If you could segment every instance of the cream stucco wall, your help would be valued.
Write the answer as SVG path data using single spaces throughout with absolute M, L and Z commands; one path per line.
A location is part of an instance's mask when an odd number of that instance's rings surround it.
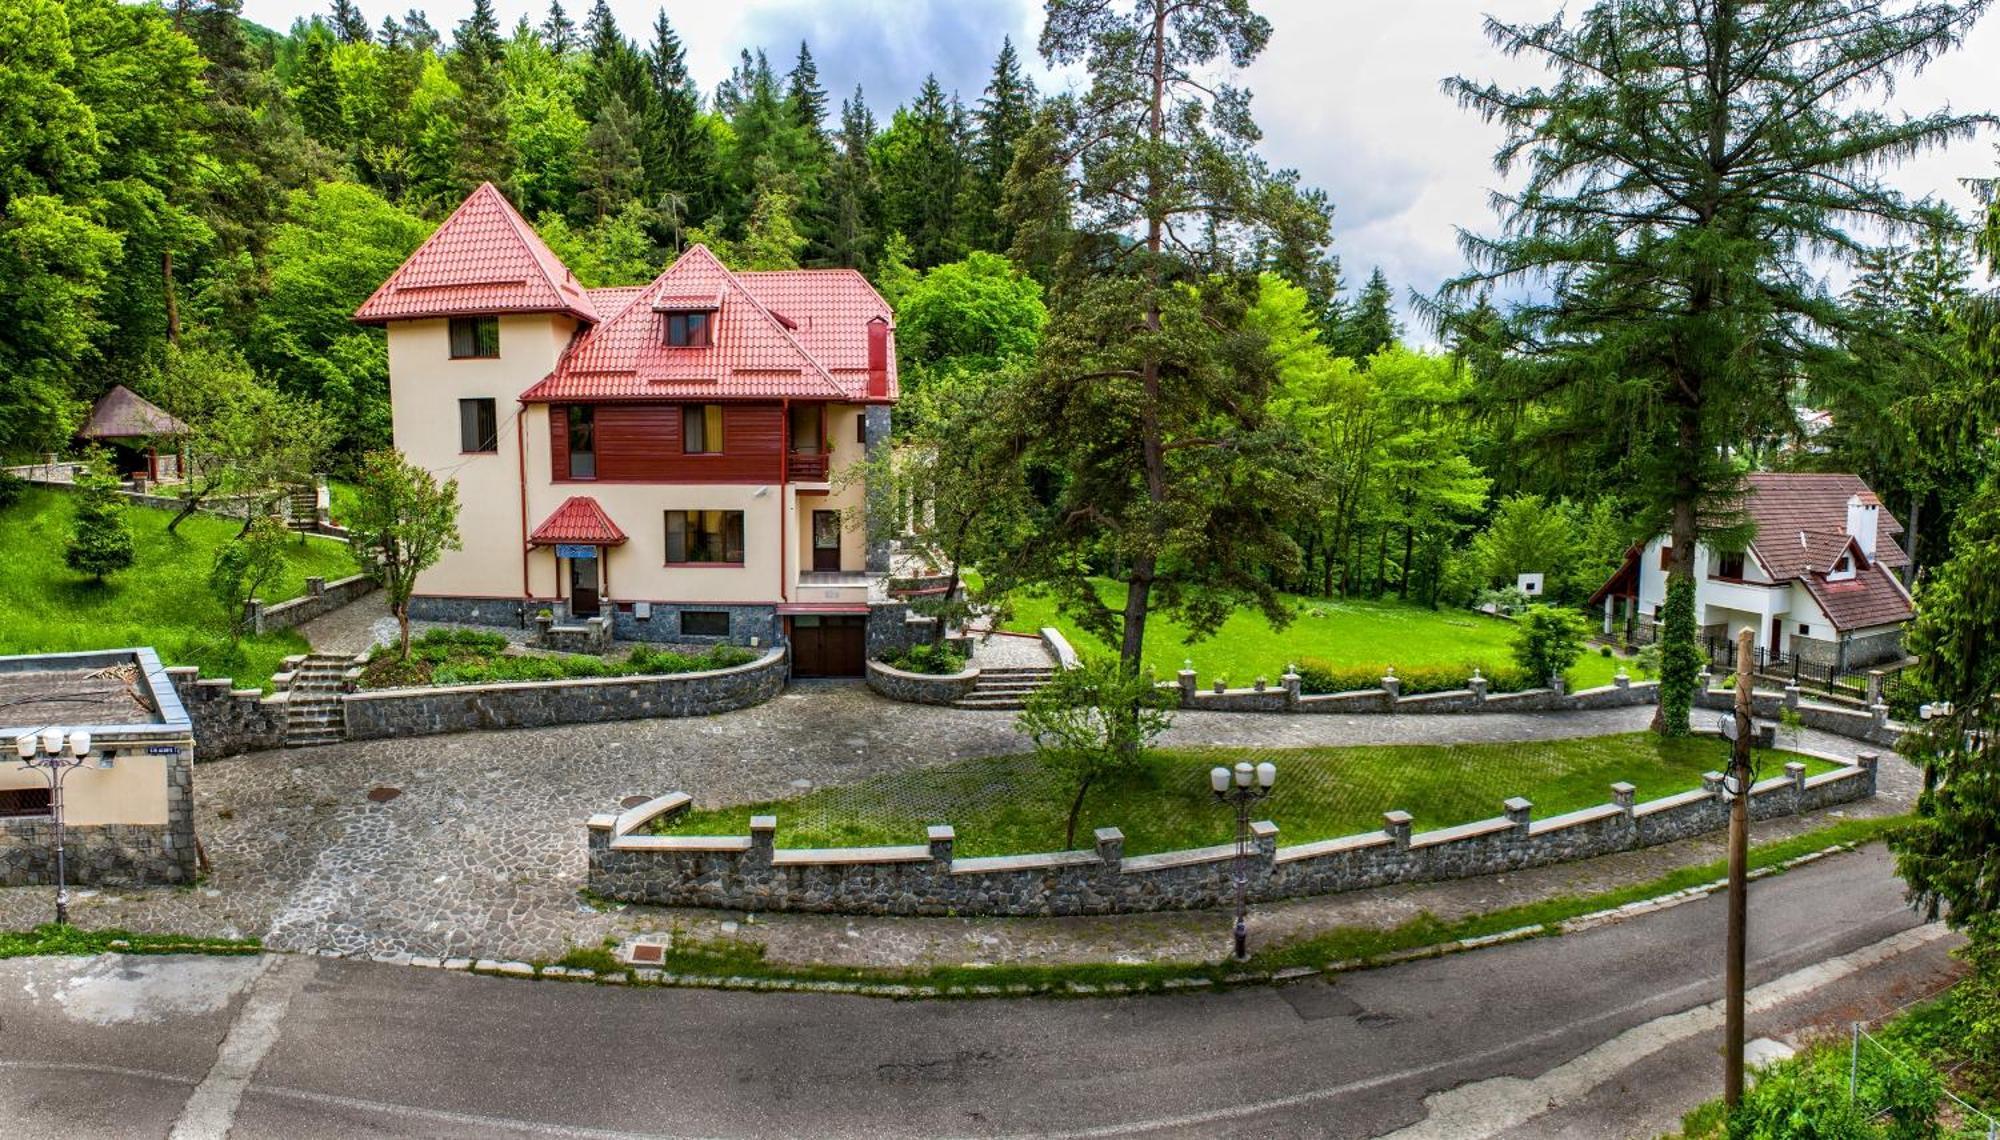
M 448 552 L 418 581 L 418 594 L 476 597 L 519 596 L 522 592 L 521 528 L 516 416 L 520 413 L 519 394 L 548 375 L 576 329 L 574 320 L 556 315 L 501 316 L 498 358 L 452 360 L 446 320 L 393 322 L 387 328 L 395 445 L 413 462 L 440 477 L 459 480 L 461 551 Z M 483 397 L 495 399 L 498 449 L 489 453 L 462 453 L 458 400 Z
M 796 492 L 791 529 L 796 541 L 791 582 L 796 584 L 798 572 L 810 572 L 813 554 L 811 514 L 816 510 L 842 511 L 841 571 L 853 573 L 864 571 L 866 563 L 865 487 L 852 469 L 865 459 L 865 446 L 858 441 L 857 424 L 865 409 L 852 405 L 838 405 L 828 408 L 829 476 L 826 493 Z
M 97 767 L 95 760 L 71 772 L 64 781 L 64 812 L 66 825 L 91 826 L 110 824 L 163 825 L 168 822 L 167 765 L 170 758 L 120 752 L 109 769 Z M 0 759 L 0 790 L 48 787 L 43 774 L 6 759 Z

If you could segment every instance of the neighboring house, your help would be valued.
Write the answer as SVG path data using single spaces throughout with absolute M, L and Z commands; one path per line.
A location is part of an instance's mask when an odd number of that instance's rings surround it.
M 1695 550 L 1696 618 L 1703 639 L 1729 640 L 1745 627 L 1754 630 L 1755 644 L 1766 662 L 1798 661 L 1846 671 L 1902 658 L 1902 629 L 1913 615 L 1910 593 L 1893 571 L 1908 567 L 1910 560 L 1895 540 L 1904 530 L 1861 479 L 1851 474 L 1749 474 L 1743 508 L 1756 533 L 1746 552 L 1722 553 L 1702 544 Z M 1658 537 L 1629 551 L 1621 568 L 1589 600 L 1604 607 L 1604 630 L 1608 635 L 1622 625 L 1634 640 L 1651 641 L 1665 593 L 1671 542 Z
M 491 184 L 481 186 L 357 311 L 356 321 L 387 326 L 395 445 L 412 461 L 460 484 L 462 551 L 449 553 L 419 581 L 414 617 L 523 625 L 544 607 L 563 617 L 607 616 L 619 637 L 658 642 L 764 644 L 788 640 L 800 675 L 859 674 L 866 651 L 906 638 L 905 608 L 887 595 L 888 547 L 868 542 L 863 480 L 842 473 L 886 444 L 898 388 L 891 309 L 861 275 L 848 269 L 732 273 L 705 246 L 692 246 L 648 286 L 585 289 Z

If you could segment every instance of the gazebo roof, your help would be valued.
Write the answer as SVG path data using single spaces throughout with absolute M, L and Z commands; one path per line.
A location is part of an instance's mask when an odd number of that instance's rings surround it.
M 96 401 L 85 423 L 77 434 L 81 438 L 98 440 L 171 437 L 189 435 L 191 429 L 184 423 L 121 384 L 113 387 Z

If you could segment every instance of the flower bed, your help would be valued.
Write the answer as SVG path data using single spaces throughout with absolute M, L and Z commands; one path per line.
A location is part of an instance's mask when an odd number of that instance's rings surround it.
M 716 646 L 694 654 L 639 645 L 621 660 L 582 655 L 534 655 L 510 651 L 510 644 L 502 634 L 470 630 L 433 630 L 413 640 L 409 661 L 400 660 L 395 646 L 377 646 L 363 670 L 361 684 L 366 690 L 505 682 L 662 675 L 720 670 L 755 661 L 757 654 L 734 646 Z

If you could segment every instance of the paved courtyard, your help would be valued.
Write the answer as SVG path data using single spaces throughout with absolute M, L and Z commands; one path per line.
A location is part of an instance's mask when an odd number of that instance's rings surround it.
M 72 909 L 83 925 L 256 937 L 279 949 L 550 958 L 609 937 L 674 928 L 762 940 L 772 958 L 882 964 L 973 961 L 1210 958 L 1215 950 L 1213 915 L 1192 914 L 1028 920 L 850 919 L 834 916 L 724 914 L 591 905 L 579 895 L 585 869 L 582 819 L 628 798 L 684 789 L 706 807 L 776 797 L 890 771 L 1024 749 L 1011 715 L 886 702 L 856 682 L 800 683 L 764 706 L 720 716 L 367 742 L 252 754 L 201 764 L 197 771 L 198 826 L 212 870 L 195 888 L 86 891 Z M 1719 836 L 1580 864 L 1427 887 L 1361 892 L 1262 908 L 1260 938 L 1346 925 L 1393 925 L 1426 909 L 1443 918 L 1546 896 L 1648 879 L 1673 866 L 1716 858 Z M 1640 730 L 1649 710 L 1625 709 L 1561 715 L 1292 717 L 1215 713 L 1181 713 L 1164 743 L 1290 747 L 1321 744 L 1514 741 Z M 21 927 L 45 920 L 50 902 L 46 888 L 0 889 L 0 927 Z M 1852 815 L 1898 811 L 1914 796 L 1915 777 L 1903 764 L 1885 763 L 1884 797 L 1845 809 Z M 1760 824 L 1759 838 L 1780 836 L 1823 820 Z M 1852 742 L 1807 734 L 1807 746 L 1851 755 Z

